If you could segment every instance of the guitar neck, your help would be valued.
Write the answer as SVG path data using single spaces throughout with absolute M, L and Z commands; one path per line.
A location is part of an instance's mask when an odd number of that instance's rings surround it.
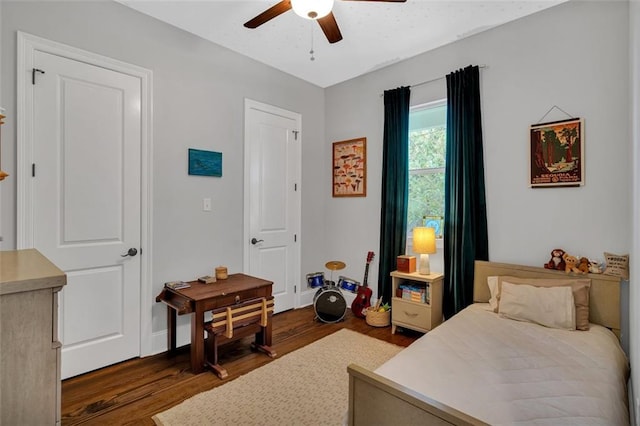
M 365 272 L 364 276 L 363 285 L 364 287 L 368 287 L 367 281 L 368 279 L 368 277 L 369 263 L 367 263 L 365 268 Z

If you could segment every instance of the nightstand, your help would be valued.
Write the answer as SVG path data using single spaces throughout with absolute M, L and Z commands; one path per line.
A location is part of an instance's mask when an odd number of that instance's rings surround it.
M 422 275 L 416 272 L 412 273 L 406 273 L 394 271 L 391 272 L 392 282 L 392 297 L 393 295 L 391 314 L 392 334 L 395 334 L 397 326 L 407 328 L 426 333 L 443 322 L 442 308 L 443 284 L 443 274 L 439 273 L 432 273 L 428 275 Z M 415 287 L 420 290 L 424 289 L 425 297 L 424 303 L 418 296 L 418 301 L 397 297 L 397 290 L 401 284 L 409 285 Z

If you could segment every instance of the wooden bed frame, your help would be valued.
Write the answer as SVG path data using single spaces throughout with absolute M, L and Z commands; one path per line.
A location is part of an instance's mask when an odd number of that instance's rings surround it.
M 355 426 L 388 425 L 400 424 L 405 425 L 486 425 L 486 423 L 439 402 L 424 396 L 358 365 L 352 364 L 348 366 L 349 380 L 349 404 L 348 423 Z M 599 274 L 580 275 L 592 280 L 590 292 L 590 322 L 604 326 L 610 329 L 620 338 L 621 317 L 620 312 L 620 278 Z M 483 261 L 475 261 L 474 302 L 481 303 L 489 302 L 490 295 L 486 277 L 505 275 L 527 278 L 564 278 L 568 276 L 563 272 L 541 268 Z

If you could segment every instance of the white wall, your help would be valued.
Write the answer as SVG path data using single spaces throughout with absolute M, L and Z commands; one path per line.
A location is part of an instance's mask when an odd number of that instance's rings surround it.
M 242 271 L 243 259 L 243 103 L 245 97 L 297 112 L 302 113 L 302 172 L 302 270 L 313 269 L 308 260 L 321 257 L 324 250 L 324 202 L 316 196 L 321 190 L 316 176 L 323 174 L 322 165 L 313 160 L 323 155 L 324 127 L 324 93 L 322 89 L 170 26 L 112 1 L 77 2 L 22 2 L 2 1 L 2 91 L 8 119 L 3 129 L 3 166 L 12 176 L 2 183 L 2 227 L 5 239 L 1 249 L 15 249 L 16 209 L 16 150 L 15 129 L 16 29 L 147 68 L 154 72 L 153 115 L 153 171 L 153 274 L 154 296 L 166 280 L 189 279 L 212 272 L 215 266 L 226 265 L 231 273 Z M 187 151 L 189 147 L 213 150 L 223 152 L 223 178 L 187 176 Z M 165 308 L 159 304 L 153 307 L 153 331 L 166 330 Z M 202 197 L 211 197 L 214 203 L 213 213 L 202 212 Z M 182 324 L 189 318 L 180 318 Z
M 326 89 L 326 143 L 324 157 L 329 168 L 332 141 L 366 136 L 368 145 L 368 197 L 363 199 L 333 199 L 330 195 L 330 179 L 325 180 L 329 228 L 328 253 L 350 265 L 348 273 L 359 277 L 361 260 L 368 249 L 378 251 L 383 101 L 380 95 L 384 90 L 434 79 L 469 64 L 488 65 L 481 72 L 481 84 L 490 260 L 541 266 L 549 260 L 551 249 L 559 247 L 573 254 L 602 259 L 604 251 L 626 253 L 630 250 L 631 190 L 629 115 L 628 2 L 570 2 L 473 36 L 386 68 Z M 585 120 L 586 186 L 578 188 L 528 189 L 528 130 L 554 105 Z M 412 89 L 412 105 L 443 98 L 446 94 L 446 81 L 442 79 Z M 436 255 L 433 269 L 442 264 L 442 251 Z M 544 121 L 567 118 L 555 112 Z M 372 282 L 378 279 L 375 267 Z
M 631 0 L 630 5 L 630 48 L 631 76 L 630 80 L 631 88 L 631 102 L 632 156 L 632 198 L 633 202 L 632 217 L 632 237 L 631 258 L 635 260 L 631 263 L 631 283 L 637 283 L 640 276 L 640 269 L 635 261 L 640 254 L 640 0 Z M 640 372 L 637 366 L 640 366 L 640 312 L 640 291 L 636 285 L 630 285 L 630 335 L 632 336 L 630 344 L 630 360 L 632 365 L 637 367 L 632 368 L 632 390 L 633 396 L 632 403 L 635 413 L 635 425 L 640 424 Z
M 187 278 L 209 271 L 212 265 L 226 264 L 232 273 L 242 268 L 242 101 L 245 96 L 303 114 L 303 174 L 302 273 L 324 270 L 324 262 L 338 258 L 349 265 L 338 274 L 362 280 L 366 253 L 372 249 L 378 255 L 383 104 L 380 95 L 384 90 L 437 78 L 468 64 L 487 64 L 481 72 L 490 248 L 491 260 L 542 266 L 553 247 L 601 259 L 603 251 L 625 253 L 631 249 L 631 189 L 634 195 L 634 217 L 640 217 L 639 171 L 640 167 L 638 53 L 640 47 L 638 2 L 631 4 L 631 47 L 628 42 L 628 2 L 571 2 L 476 35 L 378 71 L 323 90 L 112 2 L 0 2 L 1 91 L 9 119 L 3 129 L 3 168 L 13 175 L 2 183 L 0 198 L 0 230 L 5 238 L 0 249 L 15 248 L 15 30 L 21 30 L 154 70 L 154 256 L 153 281 L 157 290 L 165 280 Z M 554 104 L 586 121 L 586 187 L 532 190 L 527 187 L 527 130 Z M 368 137 L 368 196 L 364 198 L 331 198 L 331 142 L 362 136 Z M 185 156 L 188 146 L 217 150 L 224 153 L 224 177 L 220 179 L 187 177 Z M 412 105 L 446 97 L 444 79 L 412 89 Z M 634 73 L 634 178 L 631 184 L 629 105 L 629 68 Z M 164 308 L 155 306 L 153 331 L 164 330 Z M 207 196 L 217 202 L 212 214 L 201 213 L 201 198 Z M 640 229 L 634 222 L 632 263 L 639 251 Z M 638 339 L 631 339 L 632 361 L 639 366 Z M 631 285 L 631 307 L 640 307 L 640 293 Z M 432 269 L 442 270 L 442 251 L 432 257 Z M 375 261 L 369 273 L 375 289 L 378 273 Z M 555 113 L 547 119 L 565 118 Z M 631 66 L 629 52 L 636 52 Z M 632 336 L 640 335 L 635 324 Z

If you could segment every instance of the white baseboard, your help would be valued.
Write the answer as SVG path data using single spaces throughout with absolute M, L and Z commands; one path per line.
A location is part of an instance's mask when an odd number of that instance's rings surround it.
M 300 296 L 299 307 L 304 307 L 313 304 L 313 299 L 316 291 L 314 290 L 307 290 L 302 292 Z
M 154 332 L 152 336 L 152 345 L 151 352 L 147 355 L 153 355 L 168 351 L 168 334 L 167 330 L 161 330 L 163 331 Z M 191 332 L 190 323 L 177 325 L 177 329 L 176 346 L 179 347 L 190 344 L 191 338 Z M 313 290 L 304 291 L 300 296 L 300 308 L 314 304 L 314 297 L 317 290 L 313 288 Z M 350 292 L 342 291 L 348 308 L 350 307 L 356 295 Z
M 314 299 L 317 289 L 312 289 L 314 290 L 303 291 L 300 297 L 300 304 L 299 308 L 305 307 L 314 304 Z M 342 295 L 343 295 L 348 308 L 350 308 L 351 305 L 356 296 L 355 294 L 347 291 L 342 291 Z
M 153 355 L 164 352 L 168 350 L 168 330 L 162 330 L 164 331 L 154 332 L 152 336 L 152 353 L 148 355 Z M 177 330 L 176 346 L 179 347 L 190 344 L 190 339 L 191 329 L 190 324 L 183 324 L 177 326 Z

